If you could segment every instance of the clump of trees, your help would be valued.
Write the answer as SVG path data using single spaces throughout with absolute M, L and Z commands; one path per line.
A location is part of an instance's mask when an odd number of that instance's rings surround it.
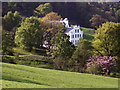
M 118 69 L 120 68 L 119 65 L 120 61 L 119 56 L 120 58 L 120 46 L 119 48 L 120 42 L 120 35 L 119 37 L 120 33 L 120 23 L 106 22 L 108 23 L 101 24 L 103 25 L 99 28 L 97 30 L 95 34 L 93 43 L 94 51 L 93 50 L 94 54 L 94 55 L 109 56 L 116 56 L 114 57 L 118 58 L 116 62 L 117 62 Z
M 2 53 L 6 55 L 6 54 L 13 55 L 13 49 L 11 49 L 15 46 L 14 39 L 15 33 L 18 26 L 19 28 L 20 22 L 21 24 L 22 17 L 19 12 L 16 11 L 14 12 L 9 11 L 3 18 L 2 16 L 2 48 L 3 52 Z
M 68 65 L 69 60 L 71 57 L 75 49 L 74 45 L 69 41 L 69 36 L 66 35 L 63 30 L 61 30 L 55 35 L 56 36 L 52 38 L 51 43 L 53 44 L 52 55 L 54 59 L 55 64 L 55 68 L 64 70 L 68 69 L 69 63 Z
M 85 72 L 86 66 L 86 60 L 89 59 L 89 58 L 92 54 L 91 55 L 92 51 L 91 53 L 92 48 L 91 43 L 90 41 L 84 39 L 80 39 L 80 41 L 79 41 L 75 51 L 74 52 L 71 58 L 71 60 L 70 60 L 72 65 L 73 71 L 81 72 Z
M 20 47 L 26 50 L 27 50 L 31 51 L 33 48 L 34 47 L 41 47 L 43 43 L 43 31 L 40 25 L 40 19 L 36 17 L 29 17 L 31 18 L 26 18 L 21 24 L 21 25 L 16 32 L 15 39 L 15 43 Z
M 120 23 L 106 22 L 108 23 L 101 24 L 103 25 L 99 28 L 97 30 L 95 34 L 94 40 L 93 42 L 93 46 L 96 54 L 104 56 L 104 55 L 107 56 L 119 56 L 120 54 L 120 46 L 119 48 L 120 42 L 120 36 L 119 38 L 120 32 Z
M 40 4 L 34 11 L 35 15 L 38 16 L 44 16 L 49 13 L 52 12 L 52 7 L 50 3 L 46 3 L 44 4 Z
M 107 56 L 102 56 L 104 57 L 98 56 L 94 57 L 93 57 L 87 60 L 87 71 L 90 73 L 97 74 L 102 73 L 100 72 L 107 74 L 105 75 L 110 75 L 110 72 L 114 71 L 115 73 L 116 65 L 115 59 L 116 61 L 115 57 Z
M 18 11 L 15 11 L 13 14 L 12 11 L 10 11 L 6 14 L 8 15 L 5 15 L 2 19 L 2 25 L 4 30 L 10 31 L 14 31 L 15 33 L 16 28 L 20 25 L 22 17 Z
M 116 16 L 119 23 L 120 21 L 120 9 L 118 9 L 115 14 L 116 14 Z
M 65 30 L 64 25 L 63 27 L 62 23 L 58 22 L 61 20 L 61 16 L 59 15 L 57 14 L 59 13 L 51 12 L 49 13 L 42 18 L 41 19 L 42 24 L 41 22 L 42 26 L 42 27 L 45 33 L 44 34 L 44 40 L 48 42 L 49 48 L 51 47 L 51 42 L 50 42 L 52 38 L 53 37 L 54 37 L 56 33 L 60 30 Z
M 91 25 L 92 26 L 96 28 L 97 28 L 101 25 L 103 25 L 101 24 L 107 22 L 107 19 L 102 18 L 102 16 L 97 14 L 96 15 L 92 15 L 94 16 L 90 19 Z
M 13 49 L 12 49 L 14 45 L 13 43 L 14 43 L 11 38 L 12 36 L 13 35 L 9 32 L 4 30 L 2 32 L 2 54 L 5 55 L 13 55 Z

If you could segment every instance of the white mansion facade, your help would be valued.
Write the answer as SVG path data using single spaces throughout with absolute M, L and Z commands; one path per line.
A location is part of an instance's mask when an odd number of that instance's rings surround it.
M 76 44 L 80 39 L 81 38 L 83 38 L 83 31 L 81 31 L 80 26 L 74 25 L 76 26 L 71 27 L 69 26 L 69 22 L 67 18 L 64 18 L 66 19 L 59 21 L 62 22 L 64 24 L 66 29 L 65 34 L 69 35 L 70 39 L 70 43 L 71 41 L 75 46 Z

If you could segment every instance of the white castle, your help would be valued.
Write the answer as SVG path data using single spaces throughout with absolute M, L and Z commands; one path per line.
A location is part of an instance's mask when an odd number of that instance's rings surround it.
M 80 26 L 74 25 L 76 26 L 71 27 L 69 26 L 69 22 L 67 18 L 64 18 L 66 19 L 59 21 L 63 23 L 66 29 L 65 34 L 69 35 L 70 39 L 70 43 L 71 41 L 75 46 L 76 44 L 80 39 L 81 38 L 83 38 L 83 31 L 81 31 Z

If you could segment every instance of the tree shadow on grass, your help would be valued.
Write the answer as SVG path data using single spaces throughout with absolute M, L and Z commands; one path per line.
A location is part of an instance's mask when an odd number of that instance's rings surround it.
M 17 76 L 4 75 L 2 75 L 2 79 L 4 80 L 13 81 L 24 83 L 29 83 L 33 84 L 42 85 L 51 86 L 47 84 L 43 84 L 39 82 L 26 79 L 27 78 L 21 78 Z

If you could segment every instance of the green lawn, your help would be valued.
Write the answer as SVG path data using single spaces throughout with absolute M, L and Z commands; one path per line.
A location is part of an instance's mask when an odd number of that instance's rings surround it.
M 2 65 L 3 72 L 2 76 L 3 80 L 2 79 L 3 85 L 2 83 L 3 88 L 117 88 L 118 86 L 118 79 L 116 78 L 107 77 L 94 75 L 89 74 L 85 74 L 73 72 L 60 71 L 56 70 L 48 69 L 38 68 L 21 65 L 17 65 L 4 63 Z

